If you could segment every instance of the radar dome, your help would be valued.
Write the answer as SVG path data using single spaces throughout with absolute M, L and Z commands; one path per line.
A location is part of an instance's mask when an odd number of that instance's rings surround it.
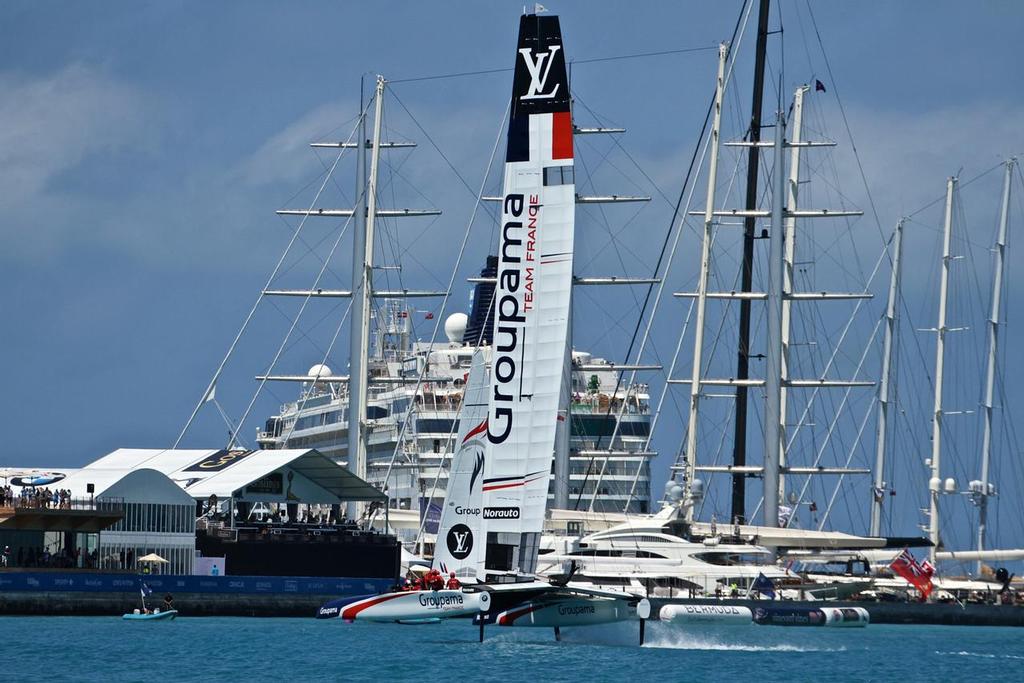
M 461 343 L 463 339 L 468 323 L 468 316 L 463 313 L 455 313 L 447 317 L 445 321 L 444 329 L 449 342 L 454 343 Z
M 307 376 L 313 378 L 324 378 L 332 376 L 332 372 L 330 368 L 322 363 L 311 366 L 307 373 Z

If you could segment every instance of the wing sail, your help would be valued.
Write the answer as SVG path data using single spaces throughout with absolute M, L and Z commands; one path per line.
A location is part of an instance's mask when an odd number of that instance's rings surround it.
M 521 19 L 515 69 L 502 199 L 502 224 L 499 241 L 487 437 L 490 446 L 483 483 L 483 506 L 487 536 L 486 566 L 488 570 L 534 572 L 549 487 L 569 318 L 572 280 L 575 197 L 572 124 L 564 50 L 557 16 L 525 15 Z

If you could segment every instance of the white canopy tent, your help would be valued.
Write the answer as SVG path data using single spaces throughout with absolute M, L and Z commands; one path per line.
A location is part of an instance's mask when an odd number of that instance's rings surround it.
M 119 449 L 89 465 L 82 472 L 122 471 L 140 468 L 154 469 L 165 474 L 194 499 L 204 500 L 214 496 L 220 499 L 234 498 L 238 500 L 274 502 L 297 502 L 313 504 L 336 504 L 352 501 L 384 501 L 386 495 L 314 449 L 257 450 Z

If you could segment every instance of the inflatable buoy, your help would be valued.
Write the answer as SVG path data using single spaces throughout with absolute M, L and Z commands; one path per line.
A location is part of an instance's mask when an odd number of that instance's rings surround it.
M 753 618 L 754 622 L 761 625 L 794 626 L 866 627 L 870 621 L 869 614 L 866 609 L 858 607 L 826 607 L 818 608 L 796 607 L 781 607 L 763 608 L 759 607 L 754 609 Z
M 662 607 L 659 613 L 660 620 L 664 622 L 679 623 L 714 623 L 747 625 L 752 622 L 753 614 L 750 608 L 744 606 L 726 605 L 690 604 L 670 604 Z

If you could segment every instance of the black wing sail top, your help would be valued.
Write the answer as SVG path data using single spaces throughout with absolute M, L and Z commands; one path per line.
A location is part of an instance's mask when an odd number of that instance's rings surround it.
M 534 114 L 556 114 L 556 138 L 563 134 L 568 136 L 559 140 L 563 152 L 568 149 L 568 158 L 572 157 L 572 131 L 570 111 L 570 95 L 563 44 L 558 16 L 523 15 L 520 22 L 517 56 L 515 65 L 506 162 L 520 162 L 529 160 L 529 115 Z M 557 130 L 558 123 L 567 124 L 567 130 Z

